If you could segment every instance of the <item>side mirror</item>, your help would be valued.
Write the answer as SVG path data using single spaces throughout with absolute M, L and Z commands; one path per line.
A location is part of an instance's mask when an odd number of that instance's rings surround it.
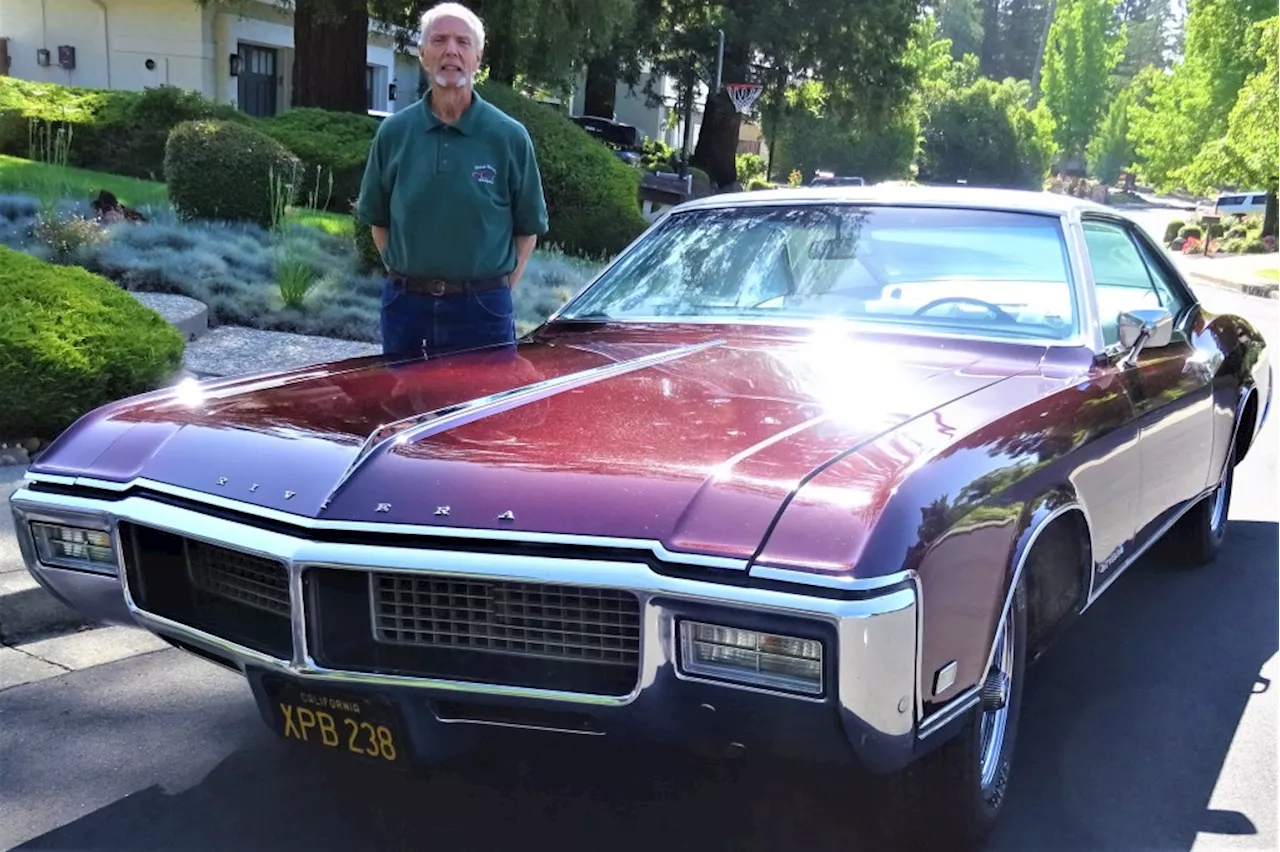
M 1173 317 L 1169 310 L 1163 308 L 1122 311 L 1118 317 L 1118 337 L 1120 345 L 1127 352 L 1123 362 L 1128 366 L 1134 363 L 1143 348 L 1159 348 L 1169 345 L 1172 338 Z

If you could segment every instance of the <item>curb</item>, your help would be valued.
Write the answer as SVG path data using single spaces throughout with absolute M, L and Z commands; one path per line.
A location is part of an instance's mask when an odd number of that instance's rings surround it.
M 1199 272 L 1187 272 L 1188 277 L 1221 289 L 1231 290 L 1249 296 L 1267 299 L 1280 299 L 1280 283 L 1245 283 L 1203 274 Z

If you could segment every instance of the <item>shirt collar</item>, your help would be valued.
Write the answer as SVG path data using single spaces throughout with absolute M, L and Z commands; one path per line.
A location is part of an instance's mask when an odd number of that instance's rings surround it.
M 472 135 L 475 131 L 479 116 L 487 104 L 473 88 L 472 93 L 472 102 L 453 127 L 465 135 Z M 421 102 L 425 113 L 428 132 L 449 126 L 438 118 L 432 110 L 430 104 L 431 93 L 429 89 L 424 95 Z

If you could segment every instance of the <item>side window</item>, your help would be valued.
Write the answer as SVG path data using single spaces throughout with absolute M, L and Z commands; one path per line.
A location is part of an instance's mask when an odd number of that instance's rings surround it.
M 1094 278 L 1098 305 L 1105 343 L 1109 345 L 1118 341 L 1118 314 L 1132 310 L 1165 307 L 1176 315 L 1182 306 L 1169 282 L 1163 278 L 1158 267 L 1148 263 L 1146 257 L 1124 227 L 1106 222 L 1086 220 L 1082 225 Z

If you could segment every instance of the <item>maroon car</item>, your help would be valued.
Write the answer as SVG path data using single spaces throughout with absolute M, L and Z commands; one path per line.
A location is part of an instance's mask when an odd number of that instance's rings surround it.
M 864 769 L 885 794 L 884 814 L 908 813 L 901 830 L 942 830 L 951 841 L 976 842 L 994 822 L 1005 799 L 1026 666 L 1160 537 L 1179 535 L 1184 559 L 1207 564 L 1221 548 L 1235 467 L 1246 457 L 1270 407 L 1271 371 L 1262 335 L 1241 317 L 1207 313 L 1155 242 L 1113 210 L 1070 197 L 1006 191 L 844 187 L 718 195 L 670 210 L 584 290 L 515 347 L 422 358 L 366 358 L 276 373 L 181 385 L 109 405 L 84 416 L 41 456 L 12 500 L 23 553 L 39 582 L 91 618 L 144 626 L 178 647 L 244 674 L 266 722 L 284 738 L 398 767 L 427 764 L 506 727 L 529 737 L 592 735 L 677 744 L 721 754 L 761 752 Z

